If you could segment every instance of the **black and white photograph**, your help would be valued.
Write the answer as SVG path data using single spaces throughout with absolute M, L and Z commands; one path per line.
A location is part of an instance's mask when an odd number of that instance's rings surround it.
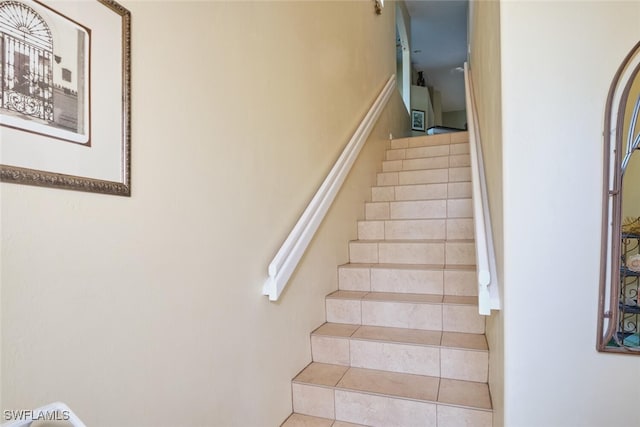
M 2 38 L 2 91 L 0 111 L 0 124 L 18 129 L 80 144 L 90 145 L 89 89 L 89 64 L 91 40 L 89 30 L 41 3 L 27 0 L 17 1 L 0 1 L 0 34 Z
M 411 115 L 411 120 L 412 130 L 419 131 L 425 131 L 425 112 L 421 110 L 412 110 Z
M 60 1 L 44 0 L 0 0 L 0 74 L 0 181 L 12 183 L 118 195 L 130 197 L 130 142 L 131 20 L 129 11 L 113 0 Z

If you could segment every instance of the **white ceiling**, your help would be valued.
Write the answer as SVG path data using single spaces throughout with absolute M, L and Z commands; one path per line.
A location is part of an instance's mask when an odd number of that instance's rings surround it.
M 465 110 L 464 87 L 464 77 L 462 72 L 456 71 L 456 67 L 462 67 L 467 55 L 467 18 L 468 0 L 405 0 L 411 19 L 411 61 L 415 70 L 423 71 L 428 85 L 440 91 L 442 95 L 442 111 Z

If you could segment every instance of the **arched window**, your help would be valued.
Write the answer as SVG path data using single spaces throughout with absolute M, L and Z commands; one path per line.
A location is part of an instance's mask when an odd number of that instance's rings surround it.
M 609 92 L 605 117 L 604 186 L 603 198 L 602 253 L 597 348 L 602 351 L 640 355 L 640 188 L 638 184 L 640 180 L 640 41 L 630 52 L 618 69 Z
M 53 45 L 53 40 L 50 29 L 44 19 L 35 11 L 24 3 L 13 1 L 0 1 L 0 24 L 2 75 L 2 89 L 1 107 L 11 113 L 25 115 L 49 122 L 53 121 L 53 75 L 52 71 Z

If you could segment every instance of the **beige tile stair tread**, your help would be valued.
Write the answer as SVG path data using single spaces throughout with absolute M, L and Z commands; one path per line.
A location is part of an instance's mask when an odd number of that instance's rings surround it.
M 439 378 L 409 374 L 382 371 L 360 368 L 350 368 L 338 383 L 336 388 L 360 391 L 426 401 L 436 401 L 438 394 Z
M 469 183 L 472 181 L 469 179 L 461 179 L 458 181 L 426 182 L 418 182 L 412 183 L 408 182 L 402 183 L 386 184 L 378 182 L 374 187 L 406 187 L 410 185 L 421 185 L 444 184 L 459 184 L 465 182 Z M 468 199 L 471 197 L 439 197 L 432 199 L 404 200 L 390 200 L 390 202 L 413 202 L 421 200 L 443 200 L 464 199 Z M 416 171 L 385 172 L 377 172 L 378 175 L 383 175 L 400 174 L 398 173 L 407 174 L 412 172 L 414 173 L 421 172 L 418 170 Z M 428 169 L 431 171 L 439 171 L 445 168 L 441 169 Z M 447 169 L 464 169 L 462 168 L 446 168 Z M 366 202 L 369 203 L 383 203 L 381 202 Z
M 384 292 L 368 292 L 363 298 L 363 300 L 383 301 L 421 303 L 443 303 L 443 295 L 431 294 L 400 293 Z
M 450 154 L 448 155 L 443 155 L 428 157 L 406 159 L 384 160 L 382 165 L 382 169 L 377 172 L 395 172 L 418 171 L 423 171 L 437 169 L 451 168 L 470 167 L 470 154 Z
M 322 325 L 312 332 L 312 335 L 316 335 L 336 337 L 351 337 L 356 331 L 359 327 L 359 325 L 350 324 L 336 323 L 327 322 Z
M 449 184 L 457 184 L 465 182 L 469 183 L 473 181 L 462 181 L 439 183 L 407 183 L 403 184 L 383 185 L 372 185 L 372 188 L 383 187 L 394 187 L 421 188 L 428 187 L 432 188 L 441 187 L 445 187 Z M 428 200 L 437 200 L 458 199 L 462 199 L 473 198 L 470 196 L 457 196 L 452 198 L 444 197 L 438 197 L 434 199 L 425 199 Z M 392 172 L 383 172 L 379 171 L 375 173 L 394 173 Z M 394 172 L 400 172 L 399 170 Z
M 321 336 L 327 336 L 360 340 L 388 342 L 402 344 L 406 344 L 430 346 L 436 346 L 457 349 L 488 351 L 488 347 L 486 339 L 483 334 L 478 334 L 451 332 L 447 332 L 413 329 L 391 327 L 330 323 L 323 324 L 312 333 L 312 335 Z
M 472 200 L 473 197 L 468 196 L 466 197 L 439 197 L 434 199 L 422 200 L 389 200 L 381 202 L 364 202 L 368 204 L 381 203 L 388 203 L 407 204 L 417 202 L 437 202 L 443 200 L 447 201 L 448 200 Z M 407 187 L 413 185 L 434 185 L 432 184 L 404 184 L 400 185 L 393 185 L 389 187 Z M 381 173 L 392 173 L 390 172 L 378 172 Z
M 333 427 L 369 427 L 360 424 L 356 424 L 342 421 L 336 420 L 332 426 Z
M 442 337 L 442 331 L 435 331 L 412 329 L 362 325 L 357 329 L 351 337 L 354 339 L 382 341 L 406 344 L 413 344 L 435 346 L 440 345 Z
M 454 218 L 412 218 L 414 219 L 406 218 L 400 218 L 378 219 L 366 219 L 358 220 L 357 223 L 403 223 L 410 222 L 431 223 L 435 224 L 440 222 L 444 222 L 448 220 L 473 219 L 471 218 L 460 218 L 456 217 Z M 372 202 L 375 203 L 387 203 L 385 202 Z
M 399 138 L 391 140 L 391 146 L 398 145 L 402 147 L 397 149 L 413 148 L 417 147 L 416 143 L 422 142 L 426 145 L 420 145 L 423 146 L 435 146 L 450 145 L 451 143 L 449 139 L 447 142 L 446 138 L 437 138 L 436 135 L 428 135 L 423 136 Z
M 372 188 L 383 187 L 388 188 L 386 187 L 419 188 L 423 188 L 428 187 L 435 188 L 434 186 L 444 187 L 450 184 L 471 183 L 472 181 L 468 181 L 462 181 L 439 183 L 408 183 L 404 184 L 382 185 L 373 185 Z M 466 199 L 473 198 L 470 196 L 457 196 L 453 197 L 440 197 L 425 199 L 417 199 L 420 200 L 445 200 L 462 199 Z M 391 200 L 386 202 L 403 201 L 415 201 L 413 200 Z M 392 172 L 375 172 L 378 173 L 394 173 Z M 383 203 L 381 202 L 369 202 L 372 203 Z
M 461 406 L 480 408 L 489 410 L 492 409 L 491 399 L 489 391 L 488 385 L 484 383 L 480 383 L 448 379 L 441 379 L 438 400 L 438 402 L 451 404 Z
M 374 326 L 363 325 L 350 337 L 353 339 L 358 339 L 391 342 L 403 344 L 413 344 L 431 346 L 436 346 L 461 349 L 488 351 L 488 347 L 485 334 L 478 334 L 447 332 L 423 330 L 399 328 Z
M 322 418 L 306 415 L 294 413 L 280 426 L 283 427 L 332 427 L 334 424 L 334 420 L 330 419 Z
M 418 147 L 390 148 L 385 151 L 398 152 L 402 150 L 411 150 L 412 156 L 404 159 L 392 159 L 395 160 L 409 160 L 426 158 L 441 157 L 447 156 L 451 155 L 450 151 L 450 144 L 435 144 L 433 145 Z M 417 148 L 429 148 L 432 150 L 421 150 L 426 152 L 425 154 L 420 151 L 414 150 Z M 441 147 L 448 147 L 449 151 L 445 149 Z M 454 153 L 457 154 L 465 154 L 463 153 Z
M 360 424 L 356 424 L 324 418 L 317 417 L 295 413 L 293 413 L 280 427 L 368 427 Z
M 448 304 L 471 305 L 476 305 L 478 299 L 477 297 L 467 296 L 444 295 L 443 299 L 443 303 Z
M 350 291 L 338 290 L 326 296 L 326 298 L 343 299 L 361 299 L 370 292 L 364 291 Z
M 432 135 L 427 135 L 411 136 L 399 138 L 395 138 L 391 141 L 397 143 L 401 143 L 412 144 L 425 143 L 427 144 L 432 143 L 436 143 L 442 141 L 448 141 L 453 144 L 463 142 L 468 142 L 469 136 L 468 131 L 464 130 L 461 130 L 456 132 L 444 133 Z
M 458 181 L 452 182 L 413 184 L 408 183 L 404 184 L 396 184 L 379 186 L 375 184 L 372 188 L 372 198 L 374 193 L 379 193 L 375 196 L 383 199 L 381 200 L 372 200 L 371 203 L 407 201 L 453 200 L 470 198 L 472 190 L 471 185 L 471 181 Z
M 450 166 L 451 160 L 451 155 L 442 155 L 444 156 L 431 157 L 420 159 L 410 159 L 388 160 L 384 160 L 383 163 L 382 169 L 377 172 L 393 172 L 416 171 L 420 171 L 445 168 L 450 167 L 459 167 L 457 166 Z M 440 159 L 437 161 L 426 162 L 425 160 L 436 159 L 434 158 Z M 420 162 L 416 162 L 416 160 L 423 160 Z M 386 166 L 387 170 L 384 170 Z
M 421 183 L 383 184 L 377 183 L 374 187 L 382 187 L 386 188 L 391 187 L 396 187 L 417 186 L 422 185 L 445 184 L 451 184 L 468 183 L 473 182 L 470 180 L 461 180 L 457 181 L 445 181 L 441 182 Z M 388 202 L 405 202 L 425 200 L 425 201 L 442 200 L 467 199 L 471 197 L 456 197 L 446 198 L 440 197 L 438 198 L 428 199 L 406 200 L 393 200 Z M 377 172 L 377 174 L 393 174 L 415 172 L 420 172 L 419 171 L 412 171 L 405 171 L 383 172 Z M 439 169 L 430 169 L 430 171 L 435 171 L 440 170 L 445 168 Z M 369 203 L 383 203 L 381 202 L 366 202 Z M 453 169 L 461 169 L 459 168 L 450 168 Z
M 441 345 L 443 347 L 488 351 L 488 346 L 486 338 L 484 334 L 476 334 L 453 332 L 443 332 L 442 336 Z
M 473 243 L 476 241 L 473 239 L 413 239 L 389 239 L 385 240 L 377 239 L 370 240 L 353 240 L 349 243 L 357 243 L 372 244 L 376 243 L 391 244 L 409 244 L 440 243 Z
M 470 154 L 470 147 L 469 143 L 455 143 L 453 144 L 436 144 L 428 146 L 404 147 L 392 147 L 386 150 L 384 159 L 385 161 L 402 160 L 408 160 L 441 157 L 445 156 Z
M 419 270 L 432 271 L 436 270 L 457 271 L 476 271 L 476 265 L 455 265 L 433 264 L 402 264 L 380 263 L 373 264 L 367 263 L 348 263 L 339 266 L 339 268 L 360 268 L 386 269 L 409 270 Z
M 468 305 L 477 305 L 477 297 L 444 295 L 435 294 L 400 293 L 384 292 L 349 291 L 338 290 L 326 296 L 326 298 L 335 299 L 361 300 L 372 301 L 398 302 L 415 303 L 441 304 Z
M 390 397 L 437 403 L 480 410 L 492 410 L 491 401 L 488 385 L 484 383 L 457 380 L 443 379 L 436 377 L 376 370 L 323 364 L 312 362 L 293 381 L 297 383 L 326 387 L 327 386 L 342 390 L 360 392 Z M 322 365 L 321 370 L 333 373 L 330 379 L 321 378 L 320 371 L 315 365 Z M 335 385 L 330 385 L 340 373 L 342 374 Z
M 347 366 L 327 364 L 323 363 L 312 362 L 293 379 L 293 383 L 311 384 L 315 385 L 328 386 L 332 387 L 336 385 L 344 375 L 348 368 Z

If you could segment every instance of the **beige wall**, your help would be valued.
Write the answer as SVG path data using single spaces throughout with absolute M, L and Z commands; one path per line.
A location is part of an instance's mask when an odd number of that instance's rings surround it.
M 430 90 L 434 114 L 434 125 L 442 125 L 442 105 L 441 98 L 442 100 L 441 92 L 438 90 L 432 89 Z
M 470 2 L 470 70 L 474 85 L 474 89 L 485 168 L 488 196 L 493 232 L 499 287 L 503 288 L 504 267 L 503 196 L 503 165 L 501 87 L 500 14 L 500 3 L 496 1 L 475 1 Z M 490 349 L 490 369 L 489 380 L 494 410 L 494 426 L 504 426 L 504 317 L 502 311 L 495 311 L 487 320 L 487 337 Z
M 632 218 L 636 218 L 640 217 L 640 152 L 636 151 L 632 156 L 626 170 L 623 182 L 623 193 L 622 216 L 623 220 L 628 217 Z M 640 74 L 635 79 L 631 90 L 625 114 L 625 126 L 624 133 L 625 137 L 624 142 L 627 136 L 635 103 L 640 93 Z M 640 132 L 640 123 L 636 123 L 636 127 L 635 136 Z
M 457 111 L 443 112 L 442 115 L 442 125 L 444 126 L 457 128 L 464 129 L 467 123 L 467 119 L 466 110 L 461 110 Z
M 412 85 L 411 88 L 411 110 L 420 110 L 425 112 L 425 131 L 411 131 L 411 136 L 424 136 L 427 128 L 432 126 L 434 118 L 433 109 L 428 89 L 420 86 Z
M 630 1 L 574 2 L 507 1 L 500 4 L 502 75 L 504 254 L 504 303 L 505 425 L 516 427 L 587 427 L 640 425 L 640 413 L 636 410 L 640 397 L 640 358 L 599 353 L 595 350 L 599 276 L 603 145 L 602 130 L 606 96 L 614 73 L 626 54 L 640 38 L 640 3 Z
M 411 56 L 411 19 L 406 4 L 404 0 L 399 0 L 395 2 L 395 12 L 397 17 L 396 22 L 402 20 L 408 44 L 408 50 L 403 57 L 407 63 L 407 67 L 402 67 L 402 62 L 398 63 L 396 76 L 398 81 L 398 86 L 401 91 L 407 90 L 407 95 L 405 100 L 407 104 L 405 108 L 410 111 L 411 105 L 411 77 L 412 73 Z M 404 31 L 397 26 L 400 31 Z M 405 98 L 403 94 L 403 99 Z
M 393 4 L 377 17 L 371 2 L 123 2 L 133 15 L 132 198 L 126 198 L 5 184 L 1 184 L 2 212 L 2 409 L 25 409 L 59 400 L 68 403 L 89 426 L 175 426 L 179 425 L 276 426 L 291 412 L 290 379 L 310 361 L 309 332 L 324 321 L 324 295 L 336 288 L 336 265 L 347 261 L 347 240 L 355 238 L 356 218 L 363 217 L 363 206 L 390 133 L 404 135 L 409 120 L 396 92 L 298 270 L 279 302 L 271 303 L 261 292 L 267 265 L 395 67 Z

